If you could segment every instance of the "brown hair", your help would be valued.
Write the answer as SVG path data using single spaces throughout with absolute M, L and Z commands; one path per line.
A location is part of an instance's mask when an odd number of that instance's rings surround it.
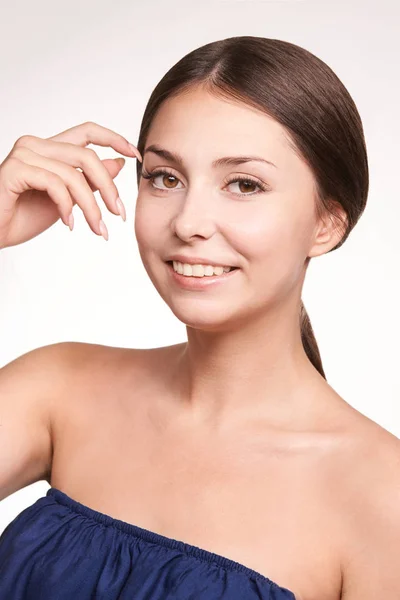
M 187 54 L 168 71 L 153 90 L 143 115 L 137 146 L 142 155 L 152 121 L 164 100 L 201 85 L 209 92 L 227 99 L 233 99 L 262 110 L 284 127 L 294 150 L 309 166 L 315 176 L 316 216 L 331 215 L 344 231 L 340 241 L 332 250 L 339 248 L 344 242 L 364 211 L 369 187 L 369 176 L 367 154 L 362 122 L 354 101 L 344 85 L 327 64 L 307 50 L 289 42 L 261 37 L 242 36 L 228 38 L 203 45 Z M 310 361 L 326 380 L 318 347 L 306 308 L 301 300 L 299 321 L 303 346 Z M 141 163 L 137 160 L 137 177 L 139 186 Z

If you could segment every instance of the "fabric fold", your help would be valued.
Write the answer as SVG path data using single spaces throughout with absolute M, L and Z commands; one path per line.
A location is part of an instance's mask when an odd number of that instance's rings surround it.
M 0 598 L 13 600 L 116 600 L 297 600 L 292 592 L 252 569 L 228 558 L 114 518 L 80 503 L 53 486 L 46 495 L 24 510 L 7 526 L 0 537 Z

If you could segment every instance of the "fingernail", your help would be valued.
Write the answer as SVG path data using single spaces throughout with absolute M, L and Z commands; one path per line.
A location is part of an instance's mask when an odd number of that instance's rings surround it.
M 69 214 L 69 219 L 68 221 L 70 230 L 72 231 L 74 226 L 74 219 L 72 211 L 70 215 Z
M 101 221 L 100 219 L 99 226 L 101 233 L 105 240 L 108 240 L 108 231 L 106 226 L 102 219 Z
M 140 161 L 141 163 L 143 159 L 139 151 L 136 147 L 129 143 L 129 147 L 131 151 L 135 154 Z
M 116 201 L 116 205 L 119 213 L 123 220 L 126 221 L 126 213 L 124 205 L 119 197 L 118 197 Z

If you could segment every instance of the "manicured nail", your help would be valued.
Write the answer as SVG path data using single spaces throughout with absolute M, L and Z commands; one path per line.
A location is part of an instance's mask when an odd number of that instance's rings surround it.
M 144 161 L 143 160 L 141 155 L 139 151 L 136 147 L 129 143 L 129 147 L 132 152 L 136 155 L 140 162 Z
M 116 205 L 119 213 L 123 220 L 126 221 L 126 211 L 124 205 L 119 197 L 118 197 L 116 201 Z
M 74 219 L 72 211 L 70 215 L 69 214 L 69 219 L 68 221 L 70 230 L 72 231 L 74 226 Z
M 106 226 L 102 219 L 101 221 L 100 219 L 99 226 L 101 233 L 105 240 L 108 240 L 108 231 Z

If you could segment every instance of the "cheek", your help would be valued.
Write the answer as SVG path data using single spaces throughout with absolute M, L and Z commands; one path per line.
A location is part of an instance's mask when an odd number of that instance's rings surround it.
M 153 207 L 138 198 L 136 206 L 135 215 L 134 230 L 138 245 L 140 251 L 158 251 L 158 244 L 160 244 L 160 237 L 162 232 L 165 231 L 165 224 L 162 219 L 162 215 Z
M 235 247 L 248 264 L 250 278 L 256 273 L 259 281 L 271 285 L 285 282 L 290 285 L 297 280 L 302 273 L 314 225 L 313 216 L 310 211 L 304 210 L 300 211 L 292 206 L 282 204 L 277 203 L 267 209 L 260 211 L 250 219 L 242 219 L 236 227 L 232 229 L 232 239 L 235 239 Z
M 139 253 L 144 267 L 148 275 L 154 286 L 158 289 L 157 282 L 159 278 L 157 275 L 159 267 L 159 256 L 163 257 L 163 250 L 165 253 L 165 244 L 163 249 L 162 245 L 162 233 L 165 232 L 165 224 L 160 224 L 158 213 L 153 209 L 149 209 L 148 205 L 138 200 L 136 205 L 134 225 L 134 229 Z

